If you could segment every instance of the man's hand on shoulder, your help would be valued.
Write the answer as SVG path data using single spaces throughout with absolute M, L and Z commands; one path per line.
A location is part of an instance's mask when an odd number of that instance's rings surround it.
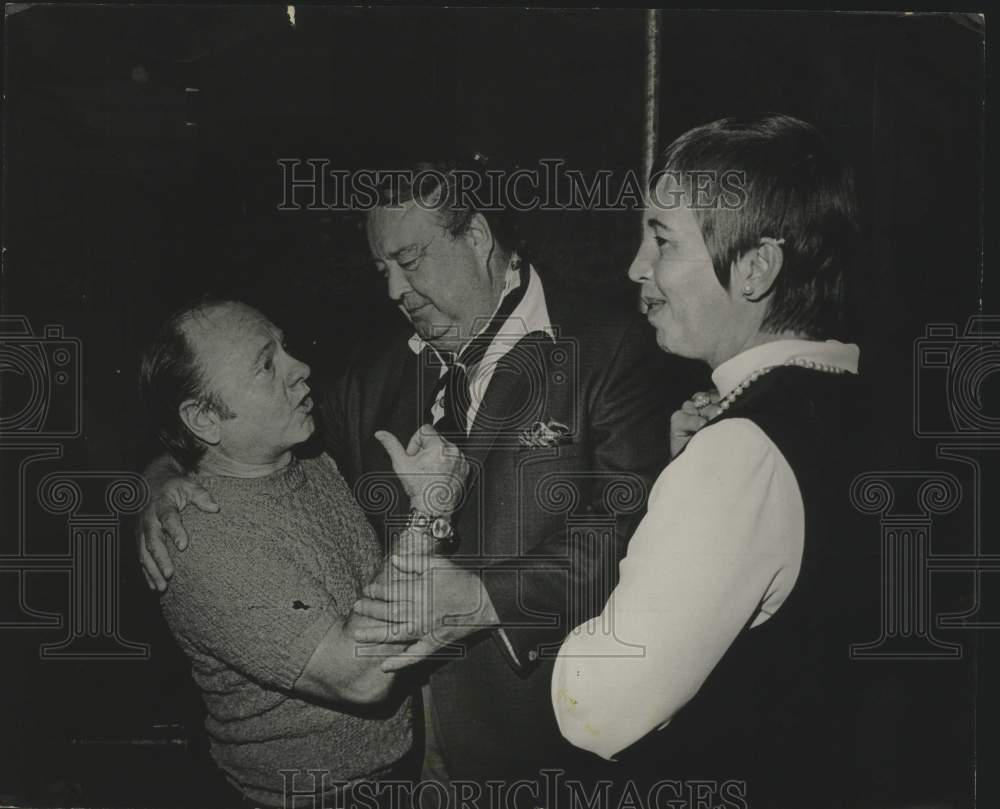
M 152 462 L 144 474 L 150 489 L 150 498 L 136 525 L 137 548 L 142 570 L 149 588 L 164 592 L 173 573 L 173 565 L 164 535 L 169 536 L 178 550 L 182 551 L 187 548 L 189 539 L 179 513 L 192 503 L 203 511 L 213 513 L 218 511 L 219 507 L 208 491 L 198 484 L 184 476 L 178 467 L 165 455 Z

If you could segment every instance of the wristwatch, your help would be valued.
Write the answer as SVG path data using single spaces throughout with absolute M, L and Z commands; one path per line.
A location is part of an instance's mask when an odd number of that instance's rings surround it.
M 416 508 L 411 508 L 406 529 L 431 535 L 435 542 L 435 553 L 439 555 L 445 555 L 455 550 L 459 542 L 449 518 L 445 516 L 427 514 Z

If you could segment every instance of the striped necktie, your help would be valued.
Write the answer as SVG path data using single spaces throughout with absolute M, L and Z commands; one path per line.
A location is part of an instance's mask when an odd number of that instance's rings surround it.
M 524 297 L 530 278 L 528 266 L 515 257 L 515 266 L 519 273 L 519 286 L 506 295 L 488 325 L 468 343 L 457 356 L 450 354 L 444 359 L 448 369 L 439 379 L 433 390 L 428 408 L 427 421 L 433 421 L 430 409 L 440 397 L 444 415 L 435 424 L 436 429 L 455 443 L 460 443 L 466 439 L 468 431 L 467 418 L 471 403 L 470 374 L 481 361 L 487 350 L 503 325 Z

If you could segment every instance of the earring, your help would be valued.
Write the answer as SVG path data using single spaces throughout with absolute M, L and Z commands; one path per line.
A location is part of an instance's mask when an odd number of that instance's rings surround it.
M 753 293 L 753 288 L 748 284 L 743 287 L 742 292 L 743 296 L 749 298 Z

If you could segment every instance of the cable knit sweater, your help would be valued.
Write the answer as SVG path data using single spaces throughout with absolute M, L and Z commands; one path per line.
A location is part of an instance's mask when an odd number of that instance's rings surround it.
M 282 806 L 283 770 L 295 770 L 294 790 L 301 791 L 313 787 L 308 770 L 326 771 L 325 792 L 334 782 L 377 777 L 409 751 L 413 742 L 410 698 L 358 715 L 295 698 L 289 692 L 329 628 L 344 617 L 381 562 L 382 554 L 374 533 L 331 458 L 325 455 L 313 460 L 293 460 L 287 468 L 263 478 L 198 477 L 220 505 L 217 515 L 188 508 L 183 515 L 191 540 L 188 550 L 174 555 L 175 574 L 161 604 L 167 622 L 192 663 L 193 677 L 203 694 L 213 757 L 236 787 L 257 802 Z

